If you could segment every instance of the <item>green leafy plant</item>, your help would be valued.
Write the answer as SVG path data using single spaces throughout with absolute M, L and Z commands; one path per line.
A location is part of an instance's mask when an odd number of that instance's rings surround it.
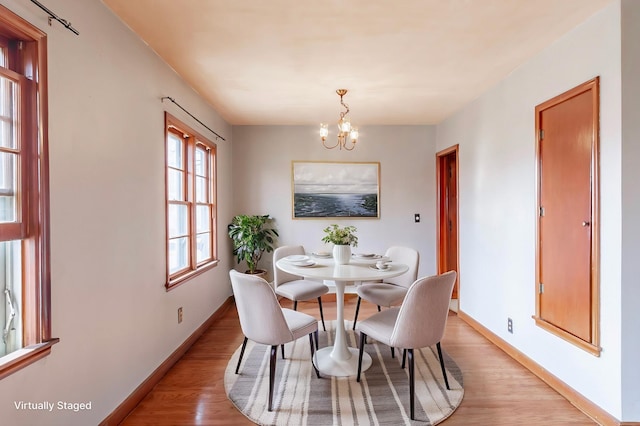
M 332 243 L 335 245 L 349 245 L 357 248 L 358 239 L 355 234 L 357 230 L 355 226 L 346 226 L 341 228 L 337 224 L 333 224 L 322 230 L 326 235 L 322 239 L 323 242 L 328 243 Z
M 256 268 L 264 252 L 272 252 L 274 249 L 275 238 L 278 237 L 278 232 L 269 224 L 274 220 L 268 215 L 238 215 L 233 218 L 232 223 L 228 225 L 228 233 L 233 242 L 234 249 L 233 253 L 237 258 L 237 262 L 245 261 L 248 268 L 248 273 L 253 274 L 263 272 Z

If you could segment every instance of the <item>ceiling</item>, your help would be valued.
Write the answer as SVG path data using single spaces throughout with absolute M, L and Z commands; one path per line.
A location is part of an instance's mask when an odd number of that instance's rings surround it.
M 417 125 L 438 123 L 490 88 L 534 55 L 608 4 L 611 0 L 372 0 L 317 0 L 313 1 L 271 0 L 102 0 L 114 12 L 232 125 L 315 125 L 324 122 L 335 123 L 342 108 L 335 90 L 343 87 L 350 91 L 344 98 L 351 110 L 350 116 L 353 125 Z

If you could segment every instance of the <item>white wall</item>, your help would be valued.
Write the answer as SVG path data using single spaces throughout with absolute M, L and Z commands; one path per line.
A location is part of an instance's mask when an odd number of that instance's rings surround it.
M 640 157 L 640 122 L 637 117 L 640 106 L 640 47 L 637 42 L 640 38 L 640 3 L 636 1 L 622 0 L 622 7 L 622 122 L 622 295 L 622 334 L 624 338 L 622 342 L 622 419 L 627 420 L 640 420 L 640 414 L 640 355 L 640 287 L 637 282 L 640 275 L 640 263 L 638 259 L 640 252 L 640 192 L 637 185 L 640 180 L 640 169 L 637 164 Z
M 437 127 L 437 150 L 459 142 L 460 227 L 461 309 L 573 388 L 617 418 L 622 420 L 621 401 L 621 190 L 621 102 L 620 3 L 614 3 L 551 45 L 496 86 Z M 601 78 L 600 154 L 601 176 L 601 319 L 600 323 L 602 354 L 596 357 L 537 327 L 531 317 L 535 312 L 535 241 L 536 205 L 534 109 L 537 105 L 596 76 Z M 507 316 L 514 319 L 514 334 L 506 333 Z M 637 183 L 638 171 L 634 171 L 631 181 Z M 634 420 L 640 420 L 635 410 Z
M 435 155 L 433 126 L 361 126 L 359 140 L 354 151 L 327 150 L 321 145 L 317 127 L 293 126 L 233 126 L 234 152 L 233 174 L 234 184 L 234 214 L 269 214 L 274 217 L 280 234 L 279 245 L 303 244 L 308 252 L 328 248 L 321 241 L 323 228 L 332 223 L 356 225 L 360 245 L 354 250 L 381 253 L 390 245 L 403 245 L 416 248 L 421 256 L 419 275 L 435 274 Z M 292 219 L 292 201 L 291 172 L 293 160 L 304 161 L 380 162 L 381 183 L 380 188 L 380 219 Z M 265 255 L 261 264 L 263 268 L 272 270 L 271 257 Z M 421 213 L 421 223 L 414 223 L 414 213 Z M 357 106 L 352 105 L 352 115 L 357 111 Z M 335 137 L 334 131 L 328 138 Z
M 19 0 L 5 0 L 3 4 L 48 34 L 52 306 L 53 336 L 61 338 L 50 356 L 0 381 L 0 423 L 10 425 L 96 425 L 108 415 L 205 320 L 218 308 L 231 293 L 227 277 L 231 265 L 228 238 L 224 232 L 217 242 L 223 257 L 218 267 L 169 292 L 165 292 L 164 189 L 164 110 L 170 112 L 206 136 L 215 137 L 171 103 L 160 103 L 161 96 L 172 96 L 199 119 L 227 138 L 227 142 L 218 141 L 219 215 L 222 226 L 231 219 L 231 128 L 214 111 L 98 0 L 82 1 L 47 0 L 46 6 L 70 22 L 81 32 L 78 37 L 56 22 L 49 26 L 46 15 L 32 3 Z M 93 402 L 90 412 L 65 412 L 17 411 L 13 401 Z M 177 325 L 177 309 L 184 307 L 184 322 Z

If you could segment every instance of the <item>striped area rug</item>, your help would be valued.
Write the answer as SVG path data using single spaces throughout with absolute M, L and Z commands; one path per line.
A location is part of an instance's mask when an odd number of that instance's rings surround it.
M 310 362 L 309 341 L 306 337 L 285 345 L 285 361 L 278 350 L 273 412 L 267 410 L 268 391 L 269 347 L 248 341 L 239 374 L 234 373 L 241 348 L 235 351 L 226 368 L 224 382 L 226 393 L 238 410 L 255 423 L 265 425 L 435 425 L 450 416 L 459 405 L 463 399 L 462 375 L 459 368 L 442 348 L 451 391 L 446 389 L 435 347 L 416 350 L 414 354 L 416 377 L 416 401 L 415 422 L 409 419 L 409 401 L 408 368 L 401 369 L 402 352 L 396 349 L 396 358 L 391 358 L 390 348 L 369 339 L 365 349 L 372 356 L 373 364 L 363 375 L 359 384 L 354 377 L 325 377 L 317 378 Z M 320 348 L 332 344 L 336 321 L 327 322 L 327 333 L 320 328 Z M 347 336 L 349 346 L 356 347 L 356 335 L 349 326 Z

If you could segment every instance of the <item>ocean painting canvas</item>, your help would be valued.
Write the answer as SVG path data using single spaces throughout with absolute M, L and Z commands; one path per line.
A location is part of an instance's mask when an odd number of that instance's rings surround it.
M 380 163 L 376 162 L 349 163 L 345 162 L 311 162 L 293 161 L 292 166 L 293 206 L 293 218 L 300 218 L 379 218 L 379 193 Z

